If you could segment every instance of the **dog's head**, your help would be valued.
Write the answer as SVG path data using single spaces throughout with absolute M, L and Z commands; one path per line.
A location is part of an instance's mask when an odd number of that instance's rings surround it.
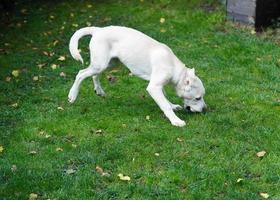
M 206 109 L 206 105 L 203 98 L 205 94 L 205 90 L 202 82 L 195 74 L 195 70 L 193 69 L 186 69 L 186 70 L 178 84 L 176 88 L 177 95 L 182 98 L 184 99 L 184 108 L 189 110 L 192 112 L 202 112 L 205 107 Z

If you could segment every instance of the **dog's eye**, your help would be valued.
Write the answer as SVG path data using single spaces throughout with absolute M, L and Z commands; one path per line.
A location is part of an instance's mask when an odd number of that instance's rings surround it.
M 197 101 L 201 100 L 201 97 L 199 97 L 194 99 L 198 100 Z

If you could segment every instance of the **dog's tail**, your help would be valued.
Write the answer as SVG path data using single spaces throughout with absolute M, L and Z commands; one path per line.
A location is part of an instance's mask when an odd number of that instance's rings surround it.
M 83 60 L 79 52 L 78 47 L 78 42 L 80 38 L 86 35 L 93 35 L 94 31 L 97 28 L 95 27 L 86 27 L 78 30 L 74 33 L 70 40 L 69 47 L 70 52 L 72 56 L 75 60 L 80 61 L 82 64 L 83 62 Z

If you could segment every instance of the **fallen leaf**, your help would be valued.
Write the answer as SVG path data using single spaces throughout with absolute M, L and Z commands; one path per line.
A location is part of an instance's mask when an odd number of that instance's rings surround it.
M 72 147 L 75 148 L 78 146 L 75 144 L 71 144 Z
M 61 56 L 57 59 L 60 61 L 65 61 L 66 57 L 65 59 L 65 56 Z
M 102 175 L 100 176 L 110 176 L 110 174 L 106 172 L 104 172 L 104 171 L 101 167 L 97 165 L 96 167 L 96 171 L 100 174 Z
M 72 24 L 73 27 L 78 27 L 78 24 Z
M 4 150 L 4 147 L 2 146 L 0 146 L 0 152 L 1 154 Z
M 32 155 L 36 155 L 37 153 L 37 151 L 33 150 L 34 151 L 30 151 L 29 154 Z
M 18 103 L 15 103 L 11 104 L 11 106 L 15 108 L 18 107 Z
M 119 176 L 120 180 L 126 181 L 130 181 L 131 180 L 129 176 L 124 176 L 124 175 L 120 173 L 119 175 L 118 173 L 118 178 Z
M 162 28 L 160 30 L 161 33 L 165 33 L 166 31 L 166 29 Z
M 97 134 L 102 134 L 104 132 L 100 129 L 99 129 L 94 132 Z
M 155 156 L 159 157 L 157 156 L 161 155 L 159 153 L 155 153 Z
M 57 40 L 56 40 L 53 42 L 53 46 L 56 46 L 59 41 Z
M 18 77 L 19 75 L 19 70 L 14 70 L 13 69 L 12 74 L 14 77 Z
M 50 138 L 52 136 L 48 134 L 47 135 L 46 133 L 45 138 Z
M 73 169 L 67 169 L 66 172 L 65 170 L 66 174 L 70 174 L 68 175 L 73 174 L 77 171 Z
M 43 51 L 43 54 L 47 56 L 49 56 L 49 53 L 45 51 Z
M 150 116 L 148 115 L 144 118 L 146 118 L 146 120 L 150 120 Z
M 48 17 L 51 19 L 55 19 L 55 16 L 51 15 Z
M 160 19 L 160 23 L 164 23 L 165 22 L 165 18 L 161 17 Z
M 37 76 L 33 76 L 32 80 L 33 78 L 33 81 L 38 81 L 39 79 L 39 77 Z
M 52 64 L 51 67 L 53 70 L 57 69 L 57 65 L 56 64 Z
M 92 8 L 92 5 L 90 4 L 87 5 L 88 8 Z
M 251 30 L 251 32 L 249 32 L 253 35 L 257 33 L 256 32 L 255 30 Z
M 114 69 L 109 72 L 110 73 L 116 73 L 120 71 L 118 69 Z
M 266 199 L 270 198 L 269 197 L 268 193 L 265 193 L 261 192 L 260 195 L 262 198 Z
M 236 182 L 239 183 L 243 181 L 245 179 L 239 178 L 238 178 Z
M 182 139 L 178 137 L 177 140 L 179 142 L 183 142 L 183 139 Z
M 7 76 L 5 79 L 5 81 L 9 82 L 11 79 L 11 77 Z
M 37 199 L 38 195 L 35 193 L 31 193 L 29 196 L 29 200 L 33 200 Z
M 61 72 L 60 75 L 62 77 L 66 77 L 66 74 L 63 72 Z
M 256 156 L 260 158 L 265 156 L 266 152 L 267 151 L 261 151 L 257 153 L 256 152 Z
M 58 151 L 62 152 L 63 150 L 63 149 L 59 147 L 57 148 L 56 149 L 57 153 Z
M 39 64 L 37 65 L 40 69 L 47 64 L 43 63 L 43 64 Z
M 17 170 L 17 166 L 16 165 L 12 165 L 11 170 L 12 172 L 16 172 Z
M 63 112 L 64 108 L 60 106 L 56 108 L 59 110 L 62 110 Z

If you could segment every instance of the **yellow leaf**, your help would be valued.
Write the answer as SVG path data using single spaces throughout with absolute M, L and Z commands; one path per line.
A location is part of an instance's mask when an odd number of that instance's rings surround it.
M 47 64 L 43 63 L 43 64 L 39 64 L 37 65 L 40 69 Z
M 157 156 L 161 155 L 159 153 L 155 153 L 155 156 L 159 157 Z
M 239 183 L 244 180 L 242 178 L 238 178 L 236 182 Z
M 30 151 L 29 154 L 33 155 L 37 154 L 37 151 L 33 150 L 34 151 Z
M 29 196 L 29 200 L 33 200 L 37 199 L 38 195 L 35 193 L 31 193 Z
M 99 129 L 94 132 L 97 134 L 102 134 L 103 131 L 100 129 Z
M 13 69 L 12 74 L 14 77 L 18 77 L 19 75 L 19 70 L 14 70 Z
M 56 108 L 59 110 L 62 110 L 63 112 L 64 108 L 60 106 Z
M 54 71 L 57 67 L 57 65 L 56 64 L 52 64 L 51 67 Z
M 110 176 L 110 174 L 106 172 L 104 172 L 104 171 L 101 167 L 97 165 L 96 167 L 96 171 L 100 174 L 102 175 L 100 176 Z
M 55 151 L 61 151 L 62 153 L 63 149 L 59 147 L 55 149 L 57 150 Z
M 261 192 L 260 195 L 262 198 L 267 199 L 269 198 L 269 195 L 266 193 Z
M 72 169 L 68 169 L 67 171 L 66 169 L 66 174 L 72 174 L 76 172 L 76 170 Z
M 161 17 L 160 19 L 160 23 L 164 23 L 165 22 L 165 18 Z
M 166 31 L 166 29 L 162 28 L 160 30 L 161 33 L 165 33 Z
M 177 140 L 178 142 L 182 142 L 183 140 L 182 139 L 178 137 Z
M 65 61 L 66 57 L 65 59 L 65 56 L 61 56 L 57 59 L 60 61 Z
M 56 17 L 52 15 L 49 16 L 50 19 L 54 19 Z
M 56 46 L 59 41 L 57 40 L 56 40 L 53 42 L 53 46 Z
M 45 138 L 50 138 L 52 136 L 48 134 L 47 135 L 46 133 Z
M 32 79 L 34 80 L 32 81 L 38 81 L 39 79 L 39 77 L 38 76 L 34 76 Z
M 15 103 L 11 104 L 11 106 L 15 108 L 18 107 L 18 103 Z
M 72 24 L 73 27 L 78 27 L 78 24 Z
M 66 74 L 63 72 L 61 72 L 60 75 L 62 77 L 66 77 Z
M 17 166 L 16 165 L 12 165 L 11 170 L 13 172 L 17 171 Z
M 256 32 L 255 30 L 251 30 L 251 34 L 253 35 L 257 33 Z
M 266 152 L 267 151 L 261 151 L 257 153 L 256 152 L 257 157 L 259 157 L 260 158 L 265 156 Z
M 88 8 L 92 8 L 92 5 L 90 4 L 87 5 Z
M 11 76 L 10 78 L 9 76 L 4 79 L 8 82 L 11 80 Z
M 119 176 L 120 180 L 126 181 L 130 181 L 131 180 L 129 176 L 124 176 L 124 175 L 120 173 L 119 175 L 118 173 L 118 178 Z
M 2 146 L 0 146 L 0 152 L 1 154 L 4 150 L 4 147 Z
M 150 116 L 148 114 L 146 117 L 146 120 L 150 120 Z

